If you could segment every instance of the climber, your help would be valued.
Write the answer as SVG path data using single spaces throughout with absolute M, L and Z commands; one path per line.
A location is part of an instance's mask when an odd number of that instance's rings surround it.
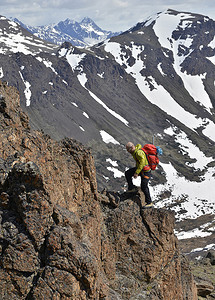
M 142 146 L 139 144 L 135 145 L 129 141 L 126 146 L 126 150 L 132 155 L 136 162 L 136 167 L 131 168 L 126 171 L 125 174 L 126 179 L 128 184 L 128 191 L 126 192 L 133 192 L 137 191 L 137 187 L 133 184 L 132 177 L 136 178 L 141 175 L 141 189 L 145 196 L 145 201 L 146 203 L 145 208 L 153 206 L 148 185 L 148 183 L 151 177 L 151 170 L 148 164 L 147 158 L 146 155 L 143 150 L 141 150 Z

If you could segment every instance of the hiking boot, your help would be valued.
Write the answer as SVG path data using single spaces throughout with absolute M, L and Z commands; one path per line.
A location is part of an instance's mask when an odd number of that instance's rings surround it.
M 153 207 L 153 203 L 151 203 L 153 202 L 149 203 L 144 206 L 143 205 L 143 210 L 145 208 L 149 208 Z
M 138 188 L 135 186 L 133 186 L 133 187 L 127 190 L 126 192 L 128 193 L 137 192 Z

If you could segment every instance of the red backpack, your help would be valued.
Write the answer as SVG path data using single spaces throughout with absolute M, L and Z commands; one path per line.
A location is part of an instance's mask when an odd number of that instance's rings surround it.
M 158 154 L 162 154 L 162 149 L 159 147 L 154 146 L 156 145 L 150 144 L 146 144 L 140 149 L 143 150 L 145 152 L 148 162 L 149 166 L 151 170 L 155 170 L 159 162 Z M 148 167 L 147 165 L 146 167 Z

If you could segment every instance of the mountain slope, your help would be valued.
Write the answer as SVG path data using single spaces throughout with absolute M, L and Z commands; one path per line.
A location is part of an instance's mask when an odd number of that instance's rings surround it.
M 1 72 L 2 79 L 17 87 L 21 96 L 21 106 L 29 115 L 31 124 L 34 129 L 42 129 L 56 139 L 66 136 L 72 137 L 92 147 L 96 162 L 99 189 L 106 188 L 121 191 L 125 188 L 124 172 L 126 168 L 134 164 L 123 147 L 129 139 L 135 143 L 146 143 L 154 141 L 163 148 L 164 153 L 158 170 L 153 173 L 152 194 L 157 207 L 166 207 L 174 210 L 179 224 L 177 235 L 183 239 L 185 235 L 182 230 L 188 231 L 190 237 L 202 236 L 199 246 L 202 250 L 214 236 L 213 230 L 214 226 L 215 162 L 214 152 L 215 134 L 214 96 L 215 46 L 214 42 L 215 32 L 215 22 L 207 17 L 195 14 L 167 10 L 137 25 L 120 35 L 88 49 L 77 49 L 67 42 L 60 46 L 43 49 L 32 47 L 32 54 L 27 54 L 21 49 L 19 53 L 5 41 L 3 33 L 0 37 L 0 42 L 7 47 L 7 52 L 0 54 Z M 187 253 L 196 247 L 195 242 L 187 245 Z M 192 219 L 189 224 L 184 225 L 184 219 Z M 3 31 L 3 23 L 0 27 Z M 202 215 L 206 215 L 203 221 Z
M 3 16 L 0 16 L 0 37 L 1 35 L 0 44 L 0 50 L 1 48 L 0 54 L 7 55 L 14 53 L 22 53 L 26 55 L 30 54 L 34 55 L 41 52 L 52 52 L 56 47 L 55 45 L 42 40 L 29 33 L 28 31 L 20 26 L 15 22 L 9 20 Z
M 85 17 L 80 23 L 72 20 L 71 19 L 67 19 L 56 24 L 47 25 L 43 26 L 29 26 L 24 24 L 17 19 L 13 20 L 18 23 L 23 27 L 36 36 L 44 40 L 57 44 L 61 44 L 64 42 L 70 42 L 74 46 L 84 47 L 91 46 L 98 43 L 103 41 L 113 36 L 121 34 L 118 32 L 114 32 L 103 30 L 95 24 L 93 20 L 87 17 Z
M 20 107 L 18 91 L 13 87 L 8 87 L 0 81 L 0 130 L 1 134 L 0 145 L 0 253 L 1 257 L 0 274 L 0 298 L 21 300 L 26 299 L 73 299 L 77 300 L 98 299 L 170 299 L 197 299 L 197 289 L 187 261 L 180 253 L 174 231 L 174 213 L 163 209 L 141 210 L 140 200 L 133 198 L 121 199 L 115 194 L 99 194 L 97 189 L 95 165 L 90 151 L 78 142 L 67 138 L 58 142 L 53 140 L 40 132 L 30 130 L 27 116 Z

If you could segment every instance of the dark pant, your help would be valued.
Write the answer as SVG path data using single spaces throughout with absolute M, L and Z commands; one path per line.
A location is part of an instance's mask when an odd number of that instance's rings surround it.
M 145 200 L 147 204 L 151 203 L 152 202 L 148 185 L 148 183 L 151 177 L 151 171 L 147 172 L 140 171 L 142 172 L 138 175 L 141 176 L 141 189 L 145 196 Z M 135 173 L 137 168 L 136 169 L 135 167 L 130 169 L 125 172 L 125 176 L 128 184 L 128 189 L 132 189 L 134 185 L 133 184 L 132 178 Z

